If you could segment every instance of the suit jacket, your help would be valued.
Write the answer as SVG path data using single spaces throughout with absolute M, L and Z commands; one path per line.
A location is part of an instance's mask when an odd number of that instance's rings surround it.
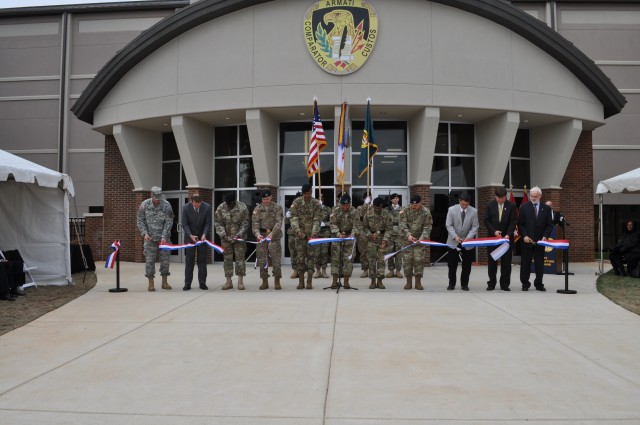
M 537 242 L 543 238 L 543 237 L 548 238 L 552 231 L 553 225 L 551 213 L 551 208 L 543 203 L 539 202 L 539 211 L 536 218 L 535 209 L 533 203 L 530 201 L 521 206 L 519 215 L 518 226 L 520 235 L 523 241 L 525 236 L 529 236 L 532 240 Z
M 499 220 L 498 202 L 494 200 L 488 203 L 484 216 L 484 223 L 487 228 L 489 237 L 494 237 L 497 230 L 502 231 L 502 237 L 509 236 L 511 242 L 513 242 L 515 228 L 517 223 L 516 206 L 512 203 L 506 200 L 503 204 L 502 219 Z
M 446 219 L 446 228 L 448 233 L 447 244 L 451 246 L 457 246 L 458 244 L 455 240 L 456 235 L 462 239 L 472 239 L 477 237 L 479 225 L 477 210 L 469 205 L 467 208 L 465 214 L 465 219 L 464 224 L 462 223 L 461 210 L 459 204 L 449 208 Z M 466 248 L 470 250 L 474 248 Z
M 211 205 L 205 202 L 202 202 L 198 213 L 196 213 L 192 203 L 187 203 L 183 205 L 182 218 L 182 225 L 184 233 L 185 243 L 190 242 L 190 236 L 193 235 L 200 239 L 202 235 L 208 234 L 211 228 L 212 216 L 211 210 Z

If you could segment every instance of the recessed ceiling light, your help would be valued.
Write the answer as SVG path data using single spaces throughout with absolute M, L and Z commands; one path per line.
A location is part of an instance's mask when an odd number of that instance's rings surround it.
M 300 112 L 299 115 L 301 116 L 305 116 L 305 113 L 304 112 Z
M 526 119 L 522 122 L 527 123 L 530 121 L 527 119 Z
M 458 118 L 462 118 L 463 116 L 463 114 L 458 114 L 457 116 Z
M 163 123 L 163 126 L 168 126 L 168 124 L 167 123 Z
M 223 119 L 227 120 L 230 120 L 230 117 L 226 117 Z

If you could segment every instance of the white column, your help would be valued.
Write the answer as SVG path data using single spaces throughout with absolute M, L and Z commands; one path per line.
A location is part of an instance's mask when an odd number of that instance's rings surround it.
M 571 119 L 561 122 L 532 129 L 531 134 L 531 185 L 543 188 L 559 189 L 566 170 L 576 145 L 582 132 L 582 120 Z M 591 180 L 584 184 L 592 184 Z
M 134 190 L 148 190 L 153 186 L 161 186 L 162 133 L 139 128 L 123 124 L 113 125 L 113 134 L 126 166 L 132 180 L 134 186 Z
M 252 154 L 256 180 L 256 186 L 279 186 L 278 171 L 278 165 L 279 161 L 278 156 L 277 140 L 278 132 L 278 122 L 272 117 L 260 109 L 246 110 L 246 122 L 248 130 Z
M 515 112 L 505 112 L 476 124 L 475 130 L 477 145 L 476 159 L 477 169 L 477 187 L 496 186 L 501 186 L 511 153 L 514 141 L 519 127 L 520 117 L 519 113 Z
M 213 157 L 214 127 L 205 123 L 183 116 L 174 116 L 171 120 L 171 125 L 188 184 L 187 188 L 213 188 Z
M 409 178 L 409 186 L 418 185 L 431 185 L 431 174 L 440 118 L 440 108 L 426 107 L 409 120 L 409 167 L 410 171 Z

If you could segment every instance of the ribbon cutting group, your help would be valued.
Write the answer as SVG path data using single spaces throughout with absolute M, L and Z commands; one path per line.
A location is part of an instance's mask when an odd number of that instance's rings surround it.
M 185 244 L 169 244 L 174 213 L 159 187 L 152 187 L 150 198 L 142 202 L 137 212 L 137 225 L 144 241 L 145 271 L 149 291 L 155 291 L 156 260 L 160 262 L 161 288 L 167 290 L 173 289 L 168 281 L 170 251 L 185 250 L 185 270 L 183 291 L 191 290 L 194 267 L 198 265 L 198 282 L 200 289 L 207 290 L 207 254 L 210 248 L 223 256 L 225 282 L 221 290 L 234 289 L 234 274 L 238 290 L 245 290 L 246 265 L 245 252 L 247 243 L 256 244 L 256 262 L 260 272 L 260 290 L 269 289 L 271 277 L 275 291 L 282 289 L 281 240 L 287 228 L 293 273 L 291 277 L 298 280 L 296 289 L 313 289 L 313 277 L 325 277 L 319 261 L 324 252 L 330 254 L 331 288 L 350 288 L 357 246 L 362 270 L 360 277 L 370 279 L 369 289 L 385 289 L 384 277 L 406 278 L 404 289 L 423 290 L 422 280 L 426 259 L 425 247 L 438 247 L 447 249 L 448 279 L 447 290 L 456 290 L 458 263 L 462 264 L 459 287 L 464 291 L 469 291 L 469 280 L 475 248 L 484 247 L 489 250 L 487 291 L 495 290 L 498 283 L 501 290 L 510 291 L 511 262 L 514 244 L 521 243 L 520 281 L 523 292 L 530 289 L 531 263 L 535 264 L 534 289 L 545 292 L 543 281 L 544 249 L 568 249 L 570 244 L 568 240 L 549 240 L 553 225 L 550 206 L 541 203 L 542 191 L 537 187 L 530 189 L 530 199 L 518 209 L 514 202 L 506 199 L 506 188 L 495 188 L 495 199 L 488 203 L 483 218 L 489 237 L 478 237 L 480 223 L 477 210 L 471 206 L 470 196 L 462 192 L 456 204 L 449 207 L 446 219 L 447 241 L 439 242 L 430 240 L 433 221 L 431 214 L 419 195 L 412 195 L 407 206 L 401 207 L 398 194 L 392 194 L 386 202 L 381 196 L 355 207 L 348 192 L 339 194 L 335 208 L 326 207 L 321 200 L 312 198 L 312 186 L 305 183 L 287 210 L 275 202 L 269 190 L 260 191 L 261 201 L 250 214 L 246 205 L 237 200 L 234 192 L 228 193 L 212 215 L 212 206 L 203 201 L 198 193 L 192 194 L 182 211 L 182 228 Z M 113 267 L 120 247 L 120 240 L 112 243 L 113 252 L 106 261 L 105 268 Z M 211 242 L 210 230 L 214 230 L 221 240 L 220 245 Z M 325 227 L 331 236 L 319 236 Z M 250 231 L 256 241 L 247 239 Z

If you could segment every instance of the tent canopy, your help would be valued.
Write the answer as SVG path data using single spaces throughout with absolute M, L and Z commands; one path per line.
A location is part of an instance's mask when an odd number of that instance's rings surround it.
M 640 192 L 640 168 L 636 169 L 600 182 L 597 187 L 596 194 L 613 193 L 633 193 Z
M 1 150 L 0 151 L 0 249 L 5 250 L 18 249 L 26 264 L 31 267 L 37 267 L 30 272 L 37 284 L 65 285 L 71 282 L 69 219 L 69 200 L 67 194 L 74 195 L 73 182 L 69 176 L 46 168 Z

